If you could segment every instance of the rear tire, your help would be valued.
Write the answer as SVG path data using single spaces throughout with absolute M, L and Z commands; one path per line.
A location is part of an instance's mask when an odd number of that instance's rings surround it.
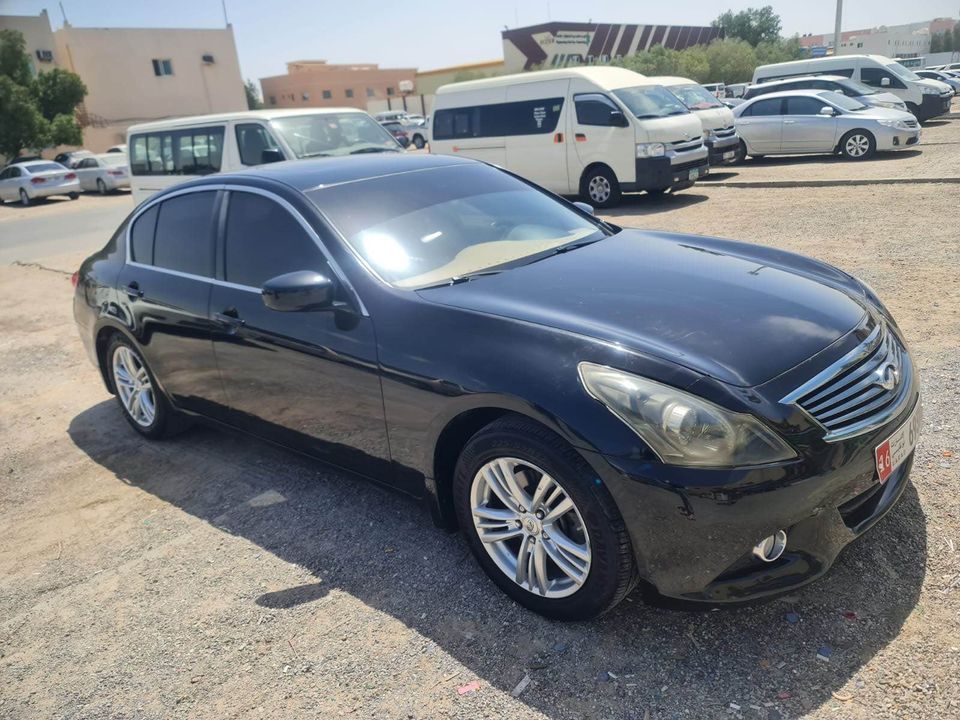
M 98 178 L 96 182 L 97 186 L 97 190 L 100 195 L 106 195 L 108 191 L 105 184 L 103 180 Z
M 564 620 L 583 620 L 601 615 L 619 603 L 637 583 L 632 546 L 622 518 L 610 494 L 584 459 L 560 437 L 531 419 L 510 414 L 481 429 L 467 444 L 458 459 L 453 485 L 454 502 L 459 524 L 478 563 L 498 587 L 519 604 L 548 617 Z
M 873 156 L 876 150 L 876 142 L 874 137 L 870 132 L 857 129 L 846 133 L 841 139 L 839 146 L 841 155 L 846 159 L 851 160 L 864 160 Z
M 613 171 L 605 166 L 598 166 L 587 171 L 581 179 L 580 194 L 583 199 L 596 207 L 605 208 L 616 206 L 621 201 L 622 195 L 620 185 Z
M 19 192 L 19 200 L 21 205 L 25 207 L 29 206 L 32 202 L 31 198 L 28 195 L 25 190 L 21 188 Z
M 68 194 L 68 198 L 72 201 L 73 200 L 77 200 L 79 197 L 79 193 L 74 192 Z

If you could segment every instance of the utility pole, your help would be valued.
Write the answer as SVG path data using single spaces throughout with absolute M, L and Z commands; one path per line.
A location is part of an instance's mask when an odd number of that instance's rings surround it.
M 836 9 L 836 14 L 834 38 L 834 55 L 838 55 L 840 46 L 841 32 L 842 6 L 843 0 L 837 0 Z

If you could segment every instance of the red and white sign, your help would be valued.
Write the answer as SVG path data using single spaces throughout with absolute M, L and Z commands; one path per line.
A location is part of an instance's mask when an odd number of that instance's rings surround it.
M 922 413 L 919 401 L 910 416 L 889 438 L 875 448 L 875 456 L 878 475 L 881 484 L 885 482 L 899 465 L 908 457 L 915 447 L 919 437 L 922 420 Z

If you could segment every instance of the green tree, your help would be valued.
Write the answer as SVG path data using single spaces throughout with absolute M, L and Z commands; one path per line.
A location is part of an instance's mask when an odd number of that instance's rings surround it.
M 683 77 L 692 79 L 699 83 L 706 83 L 710 82 L 710 63 L 706 47 L 702 46 L 693 46 L 680 52 L 678 61 L 677 74 Z
M 83 141 L 81 128 L 72 114 L 59 114 L 52 119 L 49 123 L 49 130 L 45 145 L 47 146 L 70 145 L 81 145 Z
M 261 109 L 263 106 L 262 100 L 254 80 L 247 79 L 244 84 L 247 105 L 249 110 Z
M 635 55 L 617 59 L 612 63 L 641 74 L 654 76 L 663 75 L 677 75 L 678 69 L 680 52 L 657 44 L 649 50 Z
M 49 125 L 40 112 L 29 89 L 16 83 L 8 76 L 0 75 L 0 154 L 10 158 L 16 157 L 23 148 L 35 149 L 44 146 L 49 133 Z
M 782 25 L 780 17 L 774 11 L 770 5 L 759 8 L 751 8 L 735 13 L 731 9 L 725 12 L 712 22 L 713 26 L 722 28 L 727 38 L 734 38 L 744 40 L 753 47 L 762 42 L 774 42 L 779 40 Z
M 778 39 L 774 41 L 763 41 L 757 44 L 755 49 L 758 65 L 778 63 L 800 59 L 804 55 L 799 42 L 799 38 L 795 37 L 789 39 Z
M 87 93 L 87 87 L 75 73 L 56 68 L 49 71 L 40 73 L 32 85 L 39 109 L 45 118 L 52 121 L 56 117 L 64 115 L 72 116 L 76 107 L 80 104 Z
M 25 41 L 22 33 L 4 28 L 0 33 L 0 76 L 8 77 L 16 84 L 22 86 L 28 86 L 32 79 L 32 74 L 29 59 L 25 49 Z
M 937 53 L 942 52 L 942 36 L 940 33 L 936 33 L 931 36 L 930 53 Z
M 942 49 L 952 51 L 960 51 L 960 21 L 954 25 L 952 33 L 952 42 L 949 48 L 945 47 Z
M 705 49 L 710 69 L 710 82 L 722 82 L 726 84 L 745 82 L 751 80 L 754 70 L 758 64 L 756 52 L 748 43 L 742 40 L 726 39 L 727 40 L 713 42 Z

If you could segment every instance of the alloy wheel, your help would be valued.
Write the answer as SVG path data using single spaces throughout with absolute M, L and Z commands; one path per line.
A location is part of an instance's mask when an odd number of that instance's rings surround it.
M 25 190 L 21 188 L 19 192 L 21 206 L 30 206 L 31 201 L 28 195 Z
M 129 348 L 120 344 L 114 353 L 112 366 L 115 385 L 122 404 L 128 414 L 139 426 L 146 427 L 152 425 L 156 416 L 156 405 L 154 392 L 150 378 L 143 361 Z
M 868 152 L 870 145 L 869 139 L 865 136 L 861 134 L 857 134 L 849 137 L 845 144 L 845 149 L 848 155 L 852 157 L 861 157 Z
M 605 203 L 610 197 L 612 190 L 609 180 L 601 175 L 596 175 L 589 180 L 588 187 L 588 193 L 591 199 L 597 203 Z
M 559 483 L 544 471 L 531 463 L 516 458 L 500 457 L 485 463 L 473 478 L 470 495 L 471 512 L 477 534 L 488 554 L 500 570 L 517 584 L 533 594 L 549 598 L 565 597 L 579 591 L 589 575 L 592 556 L 590 540 L 582 517 L 573 500 Z
M 97 187 L 99 194 L 104 195 L 108 192 L 105 184 L 102 179 L 97 179 Z

